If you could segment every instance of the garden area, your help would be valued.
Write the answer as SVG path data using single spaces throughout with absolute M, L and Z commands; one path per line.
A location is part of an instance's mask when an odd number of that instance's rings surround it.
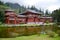
M 25 24 L 22 24 L 18 25 L 0 25 L 0 40 L 60 40 L 60 27 L 57 25 L 56 24 L 52 25 L 34 25 L 36 24 L 32 25 L 34 24 L 29 25 Z

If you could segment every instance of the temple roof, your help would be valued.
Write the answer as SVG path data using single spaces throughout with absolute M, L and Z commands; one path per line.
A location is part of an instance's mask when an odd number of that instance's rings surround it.
M 53 18 L 51 17 L 39 17 L 42 18 Z
M 31 12 L 35 14 L 43 14 L 40 12 L 38 12 L 34 10 L 27 9 L 25 12 L 19 14 L 25 14 L 27 12 Z
M 17 17 L 26 17 L 28 16 L 22 15 L 17 15 Z

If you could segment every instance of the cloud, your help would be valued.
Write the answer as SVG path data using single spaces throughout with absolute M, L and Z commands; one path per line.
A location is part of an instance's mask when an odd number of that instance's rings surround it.
M 25 6 L 26 5 L 31 5 L 42 4 L 49 4 L 57 2 L 57 0 L 51 0 L 53 1 L 49 0 L 23 0 Z
M 32 6 L 33 4 L 36 8 L 40 9 L 38 8 L 42 8 L 46 10 L 47 9 L 49 9 L 49 11 L 52 11 L 60 7 L 60 1 L 59 3 L 60 0 L 2 0 L 0 1 L 8 2 L 19 3 L 21 5 L 28 6 Z
M 49 11 L 53 11 L 54 10 L 59 9 L 60 6 L 56 5 L 52 5 L 47 8 Z
M 25 4 L 23 2 L 23 0 L 2 0 L 0 1 L 7 2 L 18 3 L 21 5 Z

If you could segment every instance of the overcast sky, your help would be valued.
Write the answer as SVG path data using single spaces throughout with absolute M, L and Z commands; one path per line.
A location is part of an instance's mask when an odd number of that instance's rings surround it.
M 32 6 L 33 4 L 36 8 L 40 9 L 39 8 L 45 9 L 43 10 L 49 9 L 47 10 L 52 11 L 56 9 L 60 8 L 60 0 L 2 0 L 0 1 L 8 2 L 19 3 L 21 5 L 23 5 L 27 7 L 28 6 Z

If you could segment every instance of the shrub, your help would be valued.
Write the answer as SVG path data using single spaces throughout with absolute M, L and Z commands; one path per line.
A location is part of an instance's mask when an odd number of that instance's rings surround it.
M 9 34 L 7 33 L 6 28 L 1 28 L 0 26 L 0 38 L 6 37 L 4 38 L 8 37 Z
M 15 37 L 19 36 L 19 33 L 11 32 L 9 33 L 9 37 Z
M 0 26 L 2 23 L 3 22 L 0 22 Z
M 59 37 L 60 35 L 60 30 L 57 30 L 57 33 Z
M 57 25 L 60 25 L 60 22 L 57 22 Z
M 47 25 L 49 22 L 47 19 L 46 21 Z
M 49 35 L 49 37 L 56 37 L 57 36 L 55 32 L 51 31 L 48 31 L 45 33 Z
M 31 35 L 36 34 L 40 35 L 40 27 L 32 27 L 28 26 L 30 27 L 0 27 L 0 37 L 6 37 L 4 38 L 12 37 L 23 36 L 27 36 Z

